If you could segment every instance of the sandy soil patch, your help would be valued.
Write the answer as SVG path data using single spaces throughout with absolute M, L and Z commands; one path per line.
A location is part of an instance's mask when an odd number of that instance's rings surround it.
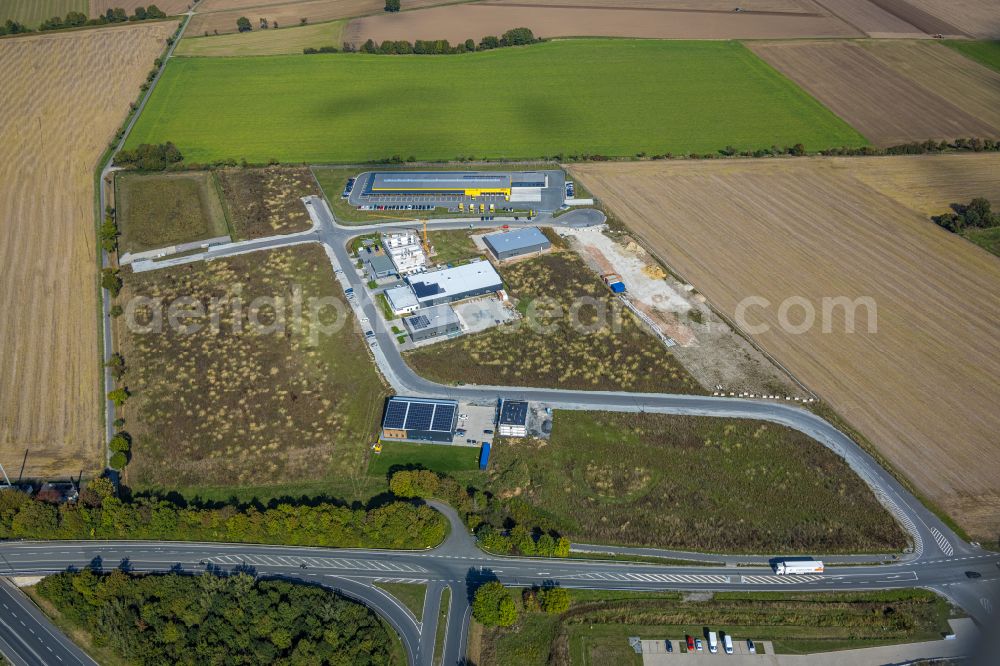
M 265 18 L 270 22 L 277 22 L 280 27 L 299 26 L 301 18 L 306 18 L 309 24 L 384 12 L 384 0 L 309 0 L 302 2 L 276 2 L 265 0 L 207 0 L 192 19 L 187 32 L 194 36 L 217 33 L 237 33 L 236 20 L 242 16 L 247 16 L 257 32 L 260 18 Z M 415 9 L 442 4 L 449 0 L 406 0 L 406 9 Z
M 618 273 L 627 287 L 626 297 L 637 308 L 664 334 L 677 343 L 669 349 L 707 391 L 744 392 L 799 397 L 810 397 L 746 340 L 735 333 L 705 302 L 705 297 L 686 284 L 667 274 L 656 260 L 639 244 L 626 234 L 615 232 L 606 233 L 598 229 L 582 229 L 567 232 L 572 240 L 572 246 L 598 274 Z
M 107 9 L 122 8 L 130 15 L 134 14 L 135 8 L 139 6 L 146 7 L 153 3 L 168 15 L 175 15 L 187 12 L 193 0 L 89 0 L 89 10 L 90 16 L 95 17 L 106 14 Z M 265 0 L 257 0 L 261 3 Z
M 344 40 L 358 44 L 370 39 L 383 40 L 447 39 L 453 43 L 471 38 L 477 41 L 486 34 L 499 34 L 513 27 L 528 27 L 541 37 L 594 36 L 658 38 L 691 38 L 714 39 L 860 36 L 859 32 L 839 19 L 828 15 L 808 13 L 772 13 L 692 11 L 670 11 L 630 8 L 595 8 L 576 6 L 536 6 L 474 3 L 408 12 L 374 15 L 351 21 L 345 31 Z
M 577 177 L 598 196 L 670 266 L 700 289 L 715 306 L 730 316 L 747 296 L 765 296 L 772 306 L 750 308 L 746 323 L 771 327 L 753 338 L 868 438 L 923 492 L 952 514 L 972 534 L 995 538 L 1000 522 L 1000 465 L 996 437 L 1000 423 L 995 397 L 1000 389 L 1000 356 L 995 352 L 1000 326 L 1000 261 L 979 248 L 938 228 L 922 213 L 866 184 L 878 170 L 868 171 L 868 163 L 896 162 L 888 169 L 926 171 L 945 166 L 917 197 L 925 203 L 933 195 L 941 207 L 967 196 L 959 163 L 966 162 L 975 174 L 985 168 L 980 155 L 679 163 L 585 164 L 571 167 Z M 830 332 L 823 332 L 823 297 L 872 298 L 877 305 L 877 332 L 868 332 L 866 309 L 860 308 L 854 334 L 846 334 L 843 308 L 826 317 Z M 778 306 L 792 295 L 806 299 L 817 310 L 817 323 L 800 335 L 780 330 Z M 993 178 L 979 194 L 1000 199 L 1000 157 L 992 154 Z M 787 315 L 792 323 L 802 322 L 801 307 Z
M 91 473 L 99 468 L 104 444 L 99 422 L 100 394 L 96 274 L 96 240 L 93 205 L 93 170 L 164 44 L 177 25 L 173 22 L 152 23 L 0 40 L 0 126 L 18 130 L 5 133 L 0 148 L 0 338 L 5 346 L 0 358 L 0 458 L 13 476 L 25 459 L 24 475 L 39 476 Z
M 875 144 L 885 146 L 930 139 L 953 139 L 961 137 L 1000 137 L 1000 128 L 960 108 L 961 102 L 952 102 L 911 78 L 857 42 L 821 42 L 748 43 L 748 47 L 801 86 Z M 942 79 L 963 70 L 955 60 L 924 56 L 919 79 Z M 968 89 L 972 75 L 962 75 L 962 81 L 948 86 Z M 889 54 L 897 46 L 893 43 L 884 46 L 878 53 Z M 989 99 L 996 91 L 981 91 L 976 99 Z M 968 61 L 965 71 L 982 69 L 977 63 Z M 944 49 L 939 44 L 927 48 Z

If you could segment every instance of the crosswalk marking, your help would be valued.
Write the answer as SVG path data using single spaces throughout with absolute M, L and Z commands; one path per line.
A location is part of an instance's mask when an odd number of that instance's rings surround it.
M 745 575 L 741 577 L 741 583 L 756 584 L 795 584 L 811 582 L 822 580 L 823 576 L 813 575 L 794 575 L 790 576 L 768 575 Z
M 593 572 L 566 576 L 563 578 L 581 580 L 602 580 L 624 582 L 646 582 L 679 583 L 722 584 L 729 584 L 729 577 L 724 575 L 684 574 L 651 574 L 604 572 Z
M 266 566 L 272 567 L 276 566 L 301 568 L 303 564 L 309 567 L 325 569 L 340 569 L 399 573 L 422 574 L 427 573 L 426 569 L 412 564 L 387 562 L 375 560 L 368 560 L 337 558 L 299 557 L 252 555 L 241 556 L 233 555 L 219 555 L 207 559 L 215 564 L 233 565 Z
M 984 597 L 980 599 L 980 603 L 984 610 L 988 614 L 992 614 L 993 608 L 992 601 L 988 598 Z
M 937 544 L 945 555 L 951 557 L 954 553 L 954 548 L 943 534 L 936 528 L 931 527 L 931 532 Z

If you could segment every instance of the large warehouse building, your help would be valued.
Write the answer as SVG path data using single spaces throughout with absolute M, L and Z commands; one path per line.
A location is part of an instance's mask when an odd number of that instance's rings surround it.
M 382 424 L 382 438 L 387 439 L 442 442 L 447 443 L 452 442 L 457 424 L 458 402 L 449 400 L 430 399 L 394 396 L 387 403 Z
M 547 174 L 536 172 L 374 172 L 367 180 L 363 195 L 459 195 L 471 197 L 490 196 L 501 196 L 509 200 L 517 200 L 527 194 L 536 195 L 539 199 L 541 190 L 547 186 L 548 178 Z
M 535 227 L 528 227 L 521 229 L 486 235 L 483 238 L 484 243 L 495 257 L 499 260 L 503 260 L 525 255 L 540 253 L 551 248 L 551 243 L 541 230 Z

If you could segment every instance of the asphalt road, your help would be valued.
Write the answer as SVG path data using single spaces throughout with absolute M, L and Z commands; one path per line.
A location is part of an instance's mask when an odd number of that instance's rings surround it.
M 0 652 L 15 666 L 25 666 L 39 664 L 70 666 L 83 665 L 92 666 L 96 663 L 49 621 L 29 599 L 9 582 L 3 579 L 0 583 Z
M 413 227 L 406 223 L 343 227 L 337 224 L 325 201 L 315 197 L 306 203 L 315 227 L 304 233 L 217 246 L 206 252 L 138 267 L 144 270 L 312 242 L 322 243 L 343 286 L 355 288 L 354 311 L 370 320 L 378 345 L 371 350 L 382 373 L 400 394 L 474 400 L 519 399 L 540 402 L 552 408 L 627 411 L 761 419 L 799 429 L 843 457 L 894 515 L 911 537 L 913 549 L 891 565 L 830 568 L 821 576 L 775 577 L 759 558 L 719 558 L 719 566 L 671 567 L 622 563 L 493 557 L 478 550 L 459 522 L 444 546 L 424 552 L 349 551 L 272 546 L 120 542 L 116 543 L 2 543 L 0 549 L 7 575 L 55 572 L 70 566 L 117 566 L 124 561 L 135 571 L 181 570 L 191 572 L 249 566 L 260 574 L 301 580 L 340 590 L 374 608 L 400 633 L 412 664 L 431 663 L 440 594 L 428 594 L 421 624 L 404 606 L 370 584 L 380 580 L 424 580 L 437 593 L 446 585 L 452 590 L 444 664 L 458 664 L 465 654 L 471 591 L 482 582 L 494 579 L 513 585 L 551 584 L 594 589 L 789 590 L 834 590 L 930 587 L 943 593 L 981 623 L 992 622 L 1000 600 L 1000 556 L 965 543 L 852 440 L 817 415 L 792 404 L 719 397 L 481 386 L 444 386 L 419 377 L 403 361 L 346 249 L 351 238 L 378 230 Z M 497 217 L 490 225 L 576 227 L 603 222 L 601 214 L 584 208 L 555 218 L 544 214 L 529 222 Z M 428 222 L 432 229 L 459 229 L 478 224 L 478 218 Z M 17 633 L 0 624 L 0 650 L 12 649 Z M 618 549 L 623 552 L 684 557 L 684 552 Z M 980 571 L 981 579 L 967 579 L 966 570 Z M 105 331 L 106 354 L 111 354 L 109 331 Z M 734 567 L 737 561 L 751 566 Z M 20 618 L 27 611 L 14 610 Z M 105 296 L 105 326 L 108 300 Z

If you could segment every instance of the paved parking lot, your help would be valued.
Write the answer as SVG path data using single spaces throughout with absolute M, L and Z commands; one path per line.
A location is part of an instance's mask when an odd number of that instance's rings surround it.
M 464 435 L 457 434 L 453 440 L 454 444 L 466 446 L 481 446 L 482 442 L 487 441 L 493 442 L 494 434 L 483 432 L 487 430 L 493 431 L 495 427 L 496 409 L 496 402 L 459 402 L 459 416 L 466 414 L 467 418 L 459 418 L 458 429 L 466 431 Z M 475 440 L 470 442 L 466 440 Z
M 507 307 L 496 297 L 487 297 L 452 304 L 462 323 L 464 333 L 475 333 L 517 318 L 517 312 L 511 308 Z

